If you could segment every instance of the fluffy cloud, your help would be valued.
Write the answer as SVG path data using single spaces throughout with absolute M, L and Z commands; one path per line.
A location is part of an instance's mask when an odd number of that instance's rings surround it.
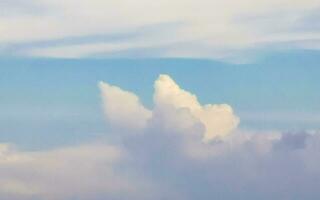
M 318 0 L 295 1 L 285 0 L 244 0 L 234 1 L 202 0 L 198 1 L 186 0 L 161 0 L 154 2 L 143 0 L 132 1 L 128 0 L 115 1 L 87 0 L 33 0 L 29 1 L 21 0 L 5 0 L 0 3 L 2 10 L 0 17 L 0 43 L 19 54 L 36 56 L 57 57 L 85 57 L 97 55 L 111 55 L 115 53 L 126 55 L 127 51 L 143 51 L 143 56 L 178 57 L 200 57 L 222 59 L 229 59 L 252 52 L 258 49 L 286 47 L 295 48 L 317 49 L 319 45 L 319 28 L 309 24 L 316 24 L 318 8 L 320 4 Z M 150 51 L 157 49 L 151 56 Z
M 316 131 L 290 132 L 282 133 L 277 131 L 269 132 L 258 132 L 237 130 L 231 131 L 238 123 L 237 117 L 232 114 L 231 107 L 226 105 L 201 105 L 197 100 L 196 96 L 182 89 L 168 75 L 161 75 L 155 83 L 154 107 L 152 111 L 145 109 L 136 95 L 105 83 L 99 82 L 105 114 L 111 126 L 115 126 L 114 133 L 118 136 L 118 140 L 108 138 L 109 132 L 104 139 L 86 144 L 72 146 L 58 147 L 54 149 L 32 151 L 20 150 L 9 144 L 0 144 L 0 199 L 13 200 L 67 200 L 71 199 L 88 200 L 117 199 L 150 200 L 172 199 L 183 200 L 214 199 L 259 199 L 263 200 L 304 199 L 316 200 L 320 198 L 320 193 L 318 187 L 320 183 L 320 133 Z
M 154 100 L 155 107 L 153 113 L 159 113 L 157 114 L 153 114 L 153 118 L 156 118 L 160 115 L 165 115 L 164 119 L 166 120 L 168 125 L 180 126 L 181 127 L 186 127 L 190 126 L 183 123 L 201 123 L 204 127 L 205 131 L 203 135 L 203 141 L 209 141 L 216 138 L 222 138 L 238 126 L 239 120 L 233 113 L 232 109 L 228 104 L 216 105 L 209 104 L 202 106 L 198 101 L 196 96 L 182 89 L 167 75 L 160 75 L 154 86 L 155 87 Z M 142 128 L 147 127 L 148 122 L 152 116 L 152 112 L 142 106 L 137 96 L 131 93 L 114 86 L 101 82 L 99 84 L 102 94 L 104 109 L 107 117 L 111 123 L 125 127 L 127 126 L 131 128 Z M 185 118 L 179 121 L 181 110 L 185 110 Z M 157 119 L 153 119 L 153 121 L 157 121 Z
M 205 126 L 204 140 L 208 141 L 215 138 L 220 136 L 222 137 L 231 132 L 235 128 L 238 126 L 239 120 L 233 113 L 232 109 L 228 104 L 214 105 L 210 104 L 202 106 L 198 101 L 196 96 L 182 89 L 167 75 L 160 75 L 158 79 L 155 83 L 155 91 L 154 98 L 155 104 L 157 108 L 161 109 L 161 107 L 170 106 L 174 107 L 176 109 L 188 109 L 189 112 Z
M 103 104 L 105 113 L 108 120 L 112 124 L 117 126 L 121 126 L 129 128 L 140 129 L 145 127 L 148 119 L 151 117 L 151 112 L 145 108 L 143 106 L 136 95 L 130 92 L 125 91 L 116 86 L 112 86 L 104 82 L 100 82 L 99 85 L 101 91 L 101 95 L 103 99 Z

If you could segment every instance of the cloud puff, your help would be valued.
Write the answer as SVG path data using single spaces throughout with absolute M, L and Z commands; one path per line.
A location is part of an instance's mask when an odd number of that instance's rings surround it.
M 142 105 L 137 96 L 131 92 L 125 91 L 116 86 L 112 86 L 104 82 L 100 82 L 99 85 L 101 91 L 101 95 L 103 100 L 103 105 L 106 116 L 110 123 L 117 126 L 122 126 L 128 128 L 140 129 L 145 127 L 148 119 L 151 117 L 152 113 Z
M 256 50 L 268 48 L 288 48 L 317 49 L 319 45 L 319 29 L 315 26 L 309 25 L 317 23 L 317 9 L 320 5 L 319 0 L 309 0 L 293 2 L 289 0 L 240 0 L 236 1 L 202 0 L 198 1 L 188 0 L 159 0 L 155 3 L 145 0 L 138 0 L 133 2 L 129 0 L 118 1 L 114 0 L 105 1 L 97 0 L 32 0 L 28 1 L 14 0 L 2 0 L 1 4 L 2 12 L 0 16 L 0 46 L 4 45 L 17 54 L 36 56 L 55 57 L 88 57 L 98 55 L 110 55 L 121 52 L 125 55 L 127 51 L 143 51 L 144 56 L 150 56 L 150 51 L 157 49 L 151 56 L 168 57 L 186 57 L 209 58 L 231 60 L 249 53 L 254 54 Z
M 181 127 L 186 126 L 181 123 L 194 123 L 198 122 L 202 124 L 205 130 L 203 136 L 203 141 L 209 141 L 216 138 L 222 138 L 236 128 L 240 120 L 234 115 L 231 107 L 227 104 L 215 105 L 210 104 L 202 106 L 198 101 L 196 96 L 182 89 L 167 75 L 160 75 L 158 79 L 155 82 L 154 102 L 155 106 L 154 111 L 152 112 L 142 106 L 137 96 L 131 93 L 114 86 L 111 86 L 106 83 L 100 82 L 99 84 L 102 95 L 104 108 L 107 117 L 111 123 L 126 127 L 142 128 L 146 127 L 148 122 L 153 114 L 153 118 L 160 117 L 154 114 L 156 111 L 158 114 L 165 115 L 164 119 L 170 124 Z M 185 115 L 189 120 L 185 119 L 178 121 L 179 110 L 183 110 L 184 108 L 190 116 Z M 157 119 L 153 119 L 154 122 Z
M 155 90 L 154 99 L 156 107 L 160 108 L 164 106 L 171 106 L 176 109 L 180 109 L 185 108 L 189 110 L 191 114 L 203 124 L 205 128 L 204 140 L 208 141 L 215 138 L 220 136 L 222 137 L 230 133 L 233 129 L 237 127 L 239 120 L 233 113 L 232 107 L 226 104 L 216 105 L 210 104 L 202 106 L 198 101 L 196 96 L 182 89 L 167 75 L 160 75 L 158 79 L 155 83 Z

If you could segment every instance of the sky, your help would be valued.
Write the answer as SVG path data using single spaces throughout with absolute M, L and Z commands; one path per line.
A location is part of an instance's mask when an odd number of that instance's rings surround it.
M 282 200 L 319 199 L 320 171 L 320 67 L 320 27 L 318 22 L 320 6 L 320 0 L 293 1 L 285 0 L 194 1 L 188 0 L 131 1 L 127 0 L 2 0 L 0 4 L 0 199 L 17 200 L 87 200 L 117 199 L 150 200 L 173 199 L 181 200 L 214 199 L 228 200 L 237 199 L 268 199 Z

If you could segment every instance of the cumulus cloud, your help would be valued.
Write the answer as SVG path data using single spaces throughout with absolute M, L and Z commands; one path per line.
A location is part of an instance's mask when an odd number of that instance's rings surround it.
M 309 25 L 316 23 L 318 8 L 320 4 L 318 0 L 295 1 L 285 0 L 244 0 L 234 1 L 202 0 L 198 1 L 186 0 L 160 0 L 155 3 L 145 0 L 130 1 L 126 0 L 117 1 L 113 0 L 106 1 L 96 0 L 32 0 L 28 1 L 18 0 L 5 0 L 0 3 L 2 11 L 0 15 L 0 45 L 5 44 L 15 48 L 17 54 L 52 57 L 86 57 L 101 54 L 109 55 L 115 52 L 124 52 L 128 50 L 138 50 L 143 47 L 146 56 L 153 49 L 162 49 L 151 56 L 188 57 L 213 58 L 230 60 L 237 56 L 269 47 L 279 48 L 284 43 L 283 48 L 290 46 L 292 48 L 317 48 L 319 43 L 319 28 Z M 112 38 L 116 35 L 128 35 L 118 40 L 98 40 L 103 36 Z M 99 38 L 92 41 L 87 38 Z
M 109 84 L 100 81 L 99 86 L 101 91 L 101 95 L 103 100 L 103 105 L 106 116 L 110 123 L 114 125 L 120 126 L 128 128 L 140 129 L 146 126 L 147 120 L 151 117 L 152 113 L 142 105 L 138 97 L 134 94 L 130 92 L 125 91 L 118 87 L 109 85 Z
M 120 200 L 130 199 L 137 200 L 155 200 L 168 199 L 187 200 L 210 199 L 259 199 L 263 200 L 304 199 L 316 200 L 320 198 L 320 193 L 318 187 L 320 183 L 320 131 L 288 132 L 284 133 L 276 131 L 269 132 L 236 130 L 230 131 L 238 124 L 238 118 L 233 114 L 230 106 L 224 105 L 201 105 L 198 101 L 196 96 L 182 89 L 168 75 L 160 75 L 155 84 L 154 107 L 152 111 L 144 107 L 135 94 L 103 82 L 99 83 L 105 113 L 110 126 L 116 126 L 115 133 L 120 140 L 111 140 L 107 137 L 101 140 L 87 144 L 59 147 L 54 149 L 33 151 L 21 150 L 9 144 L 0 144 L 0 199 L 13 200 L 68 200 L 72 199 L 89 200 L 113 199 Z
M 202 106 L 198 101 L 196 96 L 182 89 L 167 75 L 160 75 L 154 85 L 155 90 L 154 95 L 154 101 L 155 107 L 153 113 L 158 112 L 158 115 L 154 114 L 153 118 L 159 117 L 159 114 L 166 116 L 164 118 L 168 124 L 174 124 L 174 126 L 186 127 L 190 126 L 182 123 L 199 123 L 203 125 L 205 130 L 203 136 L 203 141 L 209 141 L 216 138 L 222 138 L 236 128 L 239 122 L 238 117 L 234 115 L 231 106 L 226 104 L 216 105 L 210 104 Z M 152 112 L 142 106 L 137 96 L 131 93 L 114 86 L 111 86 L 106 83 L 100 82 L 99 84 L 102 95 L 105 112 L 108 119 L 113 123 L 131 127 L 142 128 L 146 127 L 148 122 L 152 116 Z M 186 113 L 184 120 L 178 120 L 184 108 Z M 153 119 L 153 121 L 157 121 L 157 119 Z
M 205 126 L 204 140 L 208 141 L 216 137 L 223 136 L 229 133 L 238 126 L 239 120 L 233 113 L 232 107 L 226 104 L 216 105 L 210 104 L 202 106 L 198 101 L 196 96 L 182 89 L 167 75 L 160 75 L 158 79 L 155 83 L 155 89 L 154 100 L 156 107 L 160 109 L 164 106 L 171 106 L 176 109 L 180 109 L 185 108 L 197 119 Z

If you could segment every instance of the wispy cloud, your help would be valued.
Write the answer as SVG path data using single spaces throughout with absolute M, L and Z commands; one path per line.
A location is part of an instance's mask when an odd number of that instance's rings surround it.
M 115 43 L 107 44 L 77 43 L 59 46 L 36 47 L 17 49 L 20 54 L 36 56 L 65 57 L 66 53 L 71 57 L 78 57 L 91 56 L 96 54 L 103 55 L 108 55 L 113 51 L 126 51 L 130 49 L 140 49 L 142 45 L 147 55 L 148 49 L 164 49 L 155 56 L 182 57 L 199 57 L 225 59 L 232 59 L 248 51 L 255 51 L 260 49 L 269 48 L 276 45 L 278 49 L 281 43 L 289 41 L 296 48 L 310 48 L 310 40 L 316 41 L 316 47 L 320 38 L 318 29 L 305 28 L 314 22 L 315 14 L 320 4 L 318 0 L 311 0 L 295 2 L 286 0 L 276 1 L 255 1 L 251 0 L 231 1 L 182 1 L 178 0 L 170 1 L 163 0 L 155 2 L 140 0 L 132 2 L 127 0 L 117 1 L 82 0 L 78 1 L 70 0 L 64 1 L 54 0 L 27 1 L 2 1 L 1 6 L 2 14 L 0 18 L 0 44 L 12 46 L 19 44 L 34 42 L 59 40 L 65 38 L 75 38 L 99 35 L 111 35 L 135 32 L 143 27 L 152 27 L 159 26 L 163 28 L 150 34 L 146 34 L 142 31 L 140 35 L 143 40 L 129 37 L 120 42 L 121 48 L 109 48 Z M 163 24 L 181 24 L 178 26 L 171 26 L 163 27 Z M 286 44 L 281 46 L 286 49 Z M 44 53 L 40 53 L 42 48 Z

